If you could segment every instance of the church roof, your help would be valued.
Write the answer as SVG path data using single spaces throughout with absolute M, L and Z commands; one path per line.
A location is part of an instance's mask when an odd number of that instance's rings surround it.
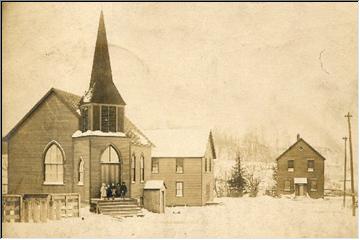
M 6 141 L 26 120 L 51 94 L 55 94 L 74 114 L 78 119 L 80 116 L 79 105 L 82 98 L 78 95 L 54 88 L 51 88 L 33 107 L 15 126 L 15 127 L 2 139 Z M 125 132 L 127 136 L 131 138 L 132 143 L 136 144 L 149 145 L 154 145 L 145 135 L 142 130 L 141 130 L 125 116 L 124 120 Z
M 209 139 L 211 146 L 212 150 L 213 158 L 216 158 L 213 139 L 210 129 L 185 128 L 187 129 L 167 129 L 145 130 L 145 133 L 154 144 L 155 146 L 152 150 L 152 157 L 204 157 Z
M 116 87 L 113 81 L 107 39 L 105 26 L 103 13 L 101 12 L 99 23 L 96 43 L 93 61 L 92 71 L 91 76 L 89 88 L 81 100 L 81 104 L 86 103 L 96 103 L 113 104 L 124 105 L 126 104 Z

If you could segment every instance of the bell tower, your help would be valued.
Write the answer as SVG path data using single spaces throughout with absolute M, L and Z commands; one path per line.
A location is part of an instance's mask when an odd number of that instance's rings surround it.
M 81 99 L 80 104 L 81 119 L 80 126 L 80 130 L 83 132 L 90 130 L 94 131 L 99 130 L 103 132 L 124 132 L 124 122 L 125 106 L 126 104 L 116 87 L 113 81 L 107 40 L 103 12 L 101 11 L 99 23 L 96 43 L 93 61 L 92 70 L 89 88 Z

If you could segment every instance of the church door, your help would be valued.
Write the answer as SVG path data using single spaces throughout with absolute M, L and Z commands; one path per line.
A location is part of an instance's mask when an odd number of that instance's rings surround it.
M 102 183 L 108 184 L 112 184 L 112 183 L 116 184 L 121 182 L 121 163 L 119 155 L 116 150 L 112 146 L 108 146 L 103 152 L 101 156 L 100 163 L 101 161 L 101 179 Z

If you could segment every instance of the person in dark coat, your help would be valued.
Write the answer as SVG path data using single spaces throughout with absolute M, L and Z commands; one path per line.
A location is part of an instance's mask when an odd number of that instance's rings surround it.
M 121 197 L 121 184 L 119 183 L 117 183 L 116 188 L 116 195 L 117 197 Z
M 111 192 L 112 200 L 114 200 L 116 196 L 116 187 L 114 183 L 112 183 L 111 188 Z
M 120 187 L 121 197 L 124 199 L 127 192 L 127 188 L 125 184 L 125 182 L 122 182 L 121 186 Z
M 107 199 L 110 200 L 110 199 L 112 195 L 112 193 L 110 185 L 108 183 L 106 190 Z

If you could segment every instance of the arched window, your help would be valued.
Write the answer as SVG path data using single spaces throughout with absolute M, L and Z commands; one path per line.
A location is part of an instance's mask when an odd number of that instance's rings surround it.
M 63 184 L 63 174 L 64 176 L 63 169 L 64 155 L 62 150 L 58 144 L 59 143 L 53 142 L 46 148 L 45 155 L 45 160 L 44 158 L 45 167 L 45 183 L 50 184 Z
M 140 170 L 140 181 L 143 182 L 144 182 L 144 172 L 145 174 L 144 169 L 144 157 L 145 156 L 141 155 L 140 160 L 140 165 L 141 163 Z
M 120 161 L 119 157 L 116 151 L 113 146 L 108 146 L 103 152 L 101 156 L 101 163 L 119 163 Z
M 131 162 L 131 166 L 132 172 L 131 170 L 132 176 L 132 181 L 135 182 L 136 182 L 136 157 L 134 153 L 132 156 Z
M 83 185 L 84 183 L 84 162 L 82 158 L 80 158 L 78 169 L 78 183 L 79 185 Z

